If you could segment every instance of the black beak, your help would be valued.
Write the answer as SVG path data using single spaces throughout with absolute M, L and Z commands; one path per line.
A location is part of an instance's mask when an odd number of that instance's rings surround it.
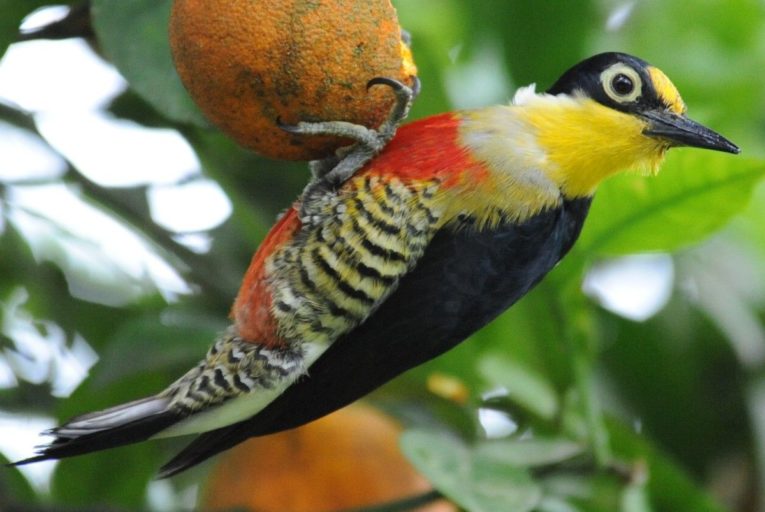
M 736 154 L 740 153 L 740 148 L 718 133 L 684 116 L 668 111 L 651 110 L 642 114 L 649 124 L 643 134 L 668 140 L 675 146 L 686 146 L 702 148 Z

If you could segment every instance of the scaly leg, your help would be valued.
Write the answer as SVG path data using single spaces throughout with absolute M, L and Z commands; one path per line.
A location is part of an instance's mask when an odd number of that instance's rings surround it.
M 406 118 L 414 99 L 419 92 L 419 81 L 415 76 L 411 88 L 395 80 L 377 76 L 368 82 L 367 88 L 377 85 L 386 85 L 392 88 L 396 97 L 395 105 L 385 120 L 376 130 L 357 124 L 341 121 L 317 122 L 299 122 L 295 125 L 286 125 L 277 120 L 280 128 L 291 133 L 307 135 L 329 135 L 352 139 L 355 143 L 337 150 L 335 155 L 321 160 L 316 160 L 309 163 L 313 179 L 304 190 L 300 215 L 303 222 L 309 221 L 312 216 L 312 207 L 321 196 L 334 190 L 381 151 L 393 137 L 401 121 Z

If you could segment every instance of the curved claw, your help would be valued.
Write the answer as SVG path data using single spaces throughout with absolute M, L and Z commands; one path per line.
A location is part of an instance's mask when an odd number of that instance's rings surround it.
M 373 85 L 387 85 L 397 92 L 408 86 L 397 80 L 385 77 L 374 77 L 367 82 L 366 87 L 368 91 Z M 419 93 L 421 89 L 421 80 L 415 75 L 411 75 L 410 78 L 412 82 L 410 88 L 412 92 L 412 97 L 416 97 Z
M 300 133 L 300 128 L 296 125 L 288 124 L 283 122 L 280 116 L 278 116 L 275 121 L 278 128 L 289 133 Z
M 405 85 L 397 80 L 385 77 L 374 77 L 367 82 L 366 87 L 368 91 L 372 86 L 377 85 L 386 85 L 397 91 L 402 89 Z

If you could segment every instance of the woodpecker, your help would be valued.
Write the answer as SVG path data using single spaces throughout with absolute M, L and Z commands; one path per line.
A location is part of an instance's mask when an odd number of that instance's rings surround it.
M 213 344 L 203 361 L 157 395 L 76 417 L 48 432 L 54 439 L 34 456 L 19 463 L 62 458 L 154 438 L 201 432 L 191 444 L 161 469 L 161 477 L 171 476 L 247 439 L 296 427 L 351 403 L 396 376 L 449 350 L 504 311 L 536 285 L 572 247 L 580 232 L 598 184 L 626 168 L 656 173 L 668 149 L 684 145 L 738 154 L 738 147 L 717 133 L 689 119 L 681 95 L 662 71 L 635 57 L 620 53 L 603 53 L 587 59 L 565 72 L 545 93 L 536 93 L 533 85 L 518 90 L 510 104 L 436 115 L 402 126 L 374 159 L 366 147 L 346 170 L 338 173 L 326 166 L 316 166 L 316 180 L 338 175 L 344 180 L 328 186 L 317 180 L 275 224 L 254 256 L 231 311 L 232 324 Z M 305 125 L 289 128 L 314 133 L 336 132 L 337 125 Z M 368 134 L 357 137 L 361 146 Z

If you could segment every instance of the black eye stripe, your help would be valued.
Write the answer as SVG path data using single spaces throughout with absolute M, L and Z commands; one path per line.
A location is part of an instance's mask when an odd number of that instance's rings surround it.
M 623 73 L 619 73 L 612 78 L 611 84 L 614 91 L 621 96 L 625 96 L 633 92 L 635 86 L 633 80 L 629 77 Z

